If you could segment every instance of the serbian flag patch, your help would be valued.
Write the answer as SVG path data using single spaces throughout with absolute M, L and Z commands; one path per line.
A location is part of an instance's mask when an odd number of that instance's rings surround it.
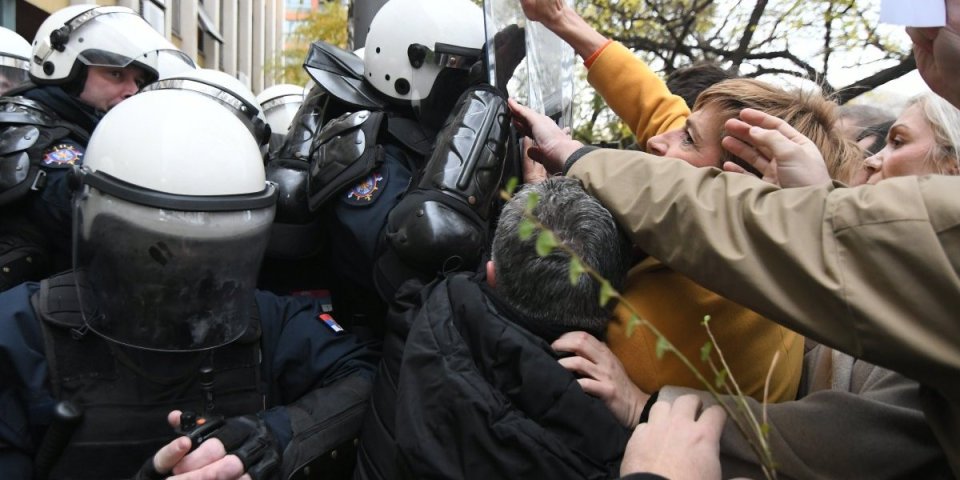
M 340 333 L 344 331 L 343 327 L 338 324 L 332 316 L 326 313 L 322 313 L 318 315 L 318 319 L 325 323 L 327 327 L 331 329 L 334 333 Z

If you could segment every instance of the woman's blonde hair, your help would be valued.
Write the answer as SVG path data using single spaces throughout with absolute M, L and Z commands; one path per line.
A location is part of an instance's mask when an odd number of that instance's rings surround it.
M 905 108 L 915 105 L 919 106 L 924 117 L 934 134 L 935 147 L 930 150 L 924 160 L 933 163 L 940 174 L 960 174 L 960 155 L 957 150 L 960 146 L 960 111 L 950 103 L 934 93 L 926 93 L 915 96 L 908 101 Z
M 810 139 L 819 149 L 825 161 L 831 177 L 837 178 L 842 164 L 861 160 L 863 155 L 862 150 L 852 141 L 844 137 L 837 129 L 833 128 L 837 115 L 837 104 L 818 93 L 799 90 L 788 90 L 754 79 L 737 78 L 717 83 L 703 92 L 697 99 L 694 110 L 710 107 L 716 108 L 722 123 L 731 118 L 736 118 L 743 108 L 752 108 L 777 117 L 785 121 L 798 131 Z M 721 158 L 721 164 L 726 161 L 734 161 L 734 156 L 724 149 Z M 726 134 L 721 127 L 721 138 Z

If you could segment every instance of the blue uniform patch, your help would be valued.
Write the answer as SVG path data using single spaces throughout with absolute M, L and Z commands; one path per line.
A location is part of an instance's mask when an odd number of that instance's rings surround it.
M 42 162 L 48 166 L 67 166 L 80 163 L 84 153 L 82 149 L 75 144 L 67 143 L 63 143 L 51 147 L 45 150 Z
M 346 196 L 346 203 L 354 205 L 365 205 L 373 203 L 383 191 L 383 185 L 386 181 L 386 171 L 375 171 L 348 190 Z

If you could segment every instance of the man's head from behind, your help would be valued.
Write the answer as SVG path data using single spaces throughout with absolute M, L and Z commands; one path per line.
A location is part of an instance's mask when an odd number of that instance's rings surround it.
M 583 262 L 598 272 L 617 289 L 622 285 L 629 263 L 629 245 L 620 233 L 612 216 L 598 201 L 585 192 L 577 180 L 563 177 L 552 177 L 541 183 L 526 186 L 507 203 L 502 211 L 494 238 L 492 252 L 493 267 L 488 269 L 488 276 L 498 293 L 515 308 L 538 324 L 567 327 L 571 330 L 584 330 L 597 334 L 603 332 L 611 310 L 599 305 L 600 285 L 586 274 L 581 275 L 576 285 L 571 283 L 569 277 L 571 256 L 558 248 L 542 258 L 536 251 L 538 231 L 526 240 L 520 238 L 520 229 L 529 197 L 534 194 L 540 198 L 531 214 L 553 234 L 557 241 L 572 249 Z

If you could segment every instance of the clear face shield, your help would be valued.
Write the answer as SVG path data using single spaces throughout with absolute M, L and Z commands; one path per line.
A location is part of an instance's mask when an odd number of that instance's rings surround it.
M 533 109 L 552 118 L 562 127 L 572 126 L 575 60 L 575 53 L 572 48 L 538 22 L 530 22 L 524 17 L 520 2 L 504 0 L 484 0 L 485 25 L 488 45 L 493 44 L 495 48 L 487 48 L 487 75 L 490 83 L 502 88 L 513 98 Z M 572 4 L 572 0 L 564 0 L 568 4 Z
M 275 98 L 263 103 L 262 106 L 267 123 L 270 127 L 271 132 L 270 145 L 269 151 L 275 152 L 279 149 L 292 123 L 304 100 L 304 95 L 299 94 L 297 95 L 286 95 Z
M 277 189 L 271 183 L 263 193 L 214 197 L 194 197 L 176 196 L 137 188 L 106 175 L 84 172 L 83 185 L 74 200 L 74 263 L 83 318 L 89 328 L 107 339 L 122 345 L 157 351 L 199 351 L 218 347 L 239 338 L 248 326 L 254 305 L 254 288 L 274 216 Z M 122 198 L 137 198 L 136 203 Z
M 428 47 L 421 44 L 410 45 L 407 50 L 407 56 L 413 68 L 426 70 L 432 69 L 437 71 L 436 78 L 428 91 L 418 91 L 419 86 L 415 83 L 411 86 L 414 93 L 411 105 L 423 123 L 439 128 L 458 99 L 471 83 L 471 71 L 483 57 L 481 49 L 476 49 L 438 43 Z
M 152 81 L 156 79 L 160 70 L 161 56 L 178 59 L 184 63 L 192 65 L 192 60 L 159 34 L 145 21 L 139 16 L 119 7 L 99 7 L 88 11 L 68 21 L 65 26 L 51 34 L 52 48 L 44 54 L 41 60 L 45 61 L 57 51 L 62 52 L 61 57 L 69 59 L 75 58 L 86 66 L 119 67 L 136 66 L 145 70 Z
M 0 96 L 4 95 L 8 91 L 21 85 L 29 81 L 29 61 L 16 57 L 0 55 Z

